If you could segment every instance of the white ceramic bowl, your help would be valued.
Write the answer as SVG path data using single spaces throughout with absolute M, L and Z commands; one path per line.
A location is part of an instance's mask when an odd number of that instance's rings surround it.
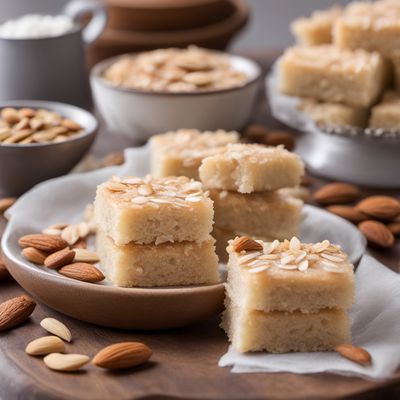
M 262 69 L 254 61 L 238 56 L 230 55 L 231 61 L 234 67 L 248 75 L 249 79 L 244 86 L 221 90 L 186 93 L 153 92 L 113 86 L 102 77 L 105 70 L 121 56 L 108 59 L 97 64 L 91 72 L 91 84 L 96 104 L 107 124 L 109 130 L 114 133 L 122 133 L 131 137 L 138 141 L 144 141 L 154 134 L 181 128 L 196 128 L 202 130 L 214 130 L 218 129 L 239 130 L 244 127 L 250 116 L 256 99 Z

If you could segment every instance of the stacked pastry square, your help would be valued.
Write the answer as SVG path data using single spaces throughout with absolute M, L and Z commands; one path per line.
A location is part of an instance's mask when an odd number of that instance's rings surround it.
M 219 282 L 218 259 L 215 253 L 215 241 L 210 234 L 213 223 L 213 205 L 207 193 L 203 191 L 201 183 L 185 177 L 172 177 L 159 179 L 148 177 L 142 179 L 133 177 L 121 178 L 115 177 L 109 181 L 98 186 L 95 202 L 95 216 L 97 227 L 97 251 L 109 277 L 115 285 L 126 287 L 145 287 L 208 284 Z
M 291 240 L 266 242 L 245 237 L 238 237 L 229 244 L 228 250 L 229 254 L 226 308 L 222 324 L 234 348 L 240 352 L 257 351 L 265 350 L 274 353 L 320 351 L 332 350 L 338 344 L 349 343 L 351 338 L 349 318 L 347 312 L 353 301 L 354 293 L 354 280 L 353 267 L 339 247 L 331 244 L 327 240 L 314 244 L 302 244 L 295 236 Z
M 215 155 L 203 159 L 199 170 L 200 178 L 204 186 L 210 190 L 210 196 L 214 202 L 215 218 L 215 224 L 213 234 L 217 241 L 217 252 L 221 260 L 225 262 L 227 241 L 239 235 L 246 235 L 266 240 L 290 238 L 297 234 L 301 221 L 301 214 L 303 202 L 299 199 L 290 196 L 279 190 L 286 187 L 296 187 L 299 183 L 304 171 L 304 165 L 298 156 L 286 150 L 282 147 L 267 147 L 259 145 L 243 144 L 229 144 Z
M 310 115 L 317 123 L 327 125 L 345 125 L 376 128 L 400 128 L 400 121 L 398 105 L 400 100 L 400 2 L 396 0 L 382 0 L 371 2 L 352 2 L 343 8 L 335 7 L 329 10 L 315 12 L 308 18 L 301 18 L 293 22 L 292 29 L 299 45 L 286 50 L 279 63 L 279 85 L 282 92 L 289 95 L 306 98 L 301 106 L 302 110 Z

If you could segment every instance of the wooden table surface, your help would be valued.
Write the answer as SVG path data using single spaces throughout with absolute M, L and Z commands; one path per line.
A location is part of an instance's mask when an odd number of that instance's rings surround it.
M 298 375 L 286 373 L 276 373 L 232 374 L 228 368 L 219 368 L 217 364 L 220 357 L 227 351 L 228 343 L 225 335 L 218 325 L 218 318 L 196 326 L 160 332 L 134 332 L 103 328 L 78 321 L 60 314 L 39 303 L 29 322 L 9 332 L 0 333 L 0 400 L 29 399 L 39 400 L 56 399 L 94 399 L 99 400 L 136 399 L 316 399 L 353 398 L 357 399 L 400 398 L 400 371 L 391 380 L 376 382 L 327 374 Z M 46 368 L 40 359 L 27 356 L 23 350 L 30 340 L 45 335 L 39 324 L 40 320 L 48 316 L 56 317 L 70 327 L 74 338 L 73 343 L 67 345 L 67 350 L 92 356 L 100 349 L 109 344 L 122 341 L 142 341 L 153 349 L 154 355 L 151 362 L 143 367 L 119 372 L 106 372 L 90 365 L 81 372 L 67 374 L 54 372 Z M 132 144 L 127 138 L 108 135 L 102 131 L 93 150 L 98 155 L 121 149 Z M 400 246 L 397 242 L 397 247 L 389 251 L 376 251 L 372 253 L 396 272 L 400 269 Z M 0 281 L 0 302 L 25 292 L 12 279 Z M 280 124 L 268 115 L 265 99 L 261 98 L 254 115 L 253 121 L 266 123 L 270 127 L 281 128 Z M 273 59 L 272 55 L 255 52 L 249 55 L 256 59 L 267 70 Z M 4 218 L 0 222 L 0 232 L 4 229 L 5 223 Z M 315 179 L 315 186 L 320 185 L 323 180 Z

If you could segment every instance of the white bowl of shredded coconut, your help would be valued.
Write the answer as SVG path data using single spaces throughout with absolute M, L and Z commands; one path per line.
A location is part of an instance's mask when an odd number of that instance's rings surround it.
M 59 36 L 67 33 L 75 29 L 75 24 L 72 18 L 66 15 L 53 15 L 28 14 L 18 18 L 5 21 L 0 26 L 0 38 L 9 39 L 26 39 L 43 38 Z

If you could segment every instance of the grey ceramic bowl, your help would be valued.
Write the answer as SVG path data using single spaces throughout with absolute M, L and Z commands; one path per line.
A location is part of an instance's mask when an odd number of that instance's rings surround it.
M 75 106 L 54 102 L 30 100 L 20 100 L 16 101 L 0 101 L 0 109 L 7 107 L 13 107 L 17 108 L 28 107 L 35 109 L 42 108 L 57 112 L 64 117 L 74 120 L 84 128 L 81 134 L 64 142 L 37 144 L 14 144 L 0 145 L 0 196 L 19 196 L 39 182 L 68 173 L 81 159 L 89 149 L 95 138 L 98 127 L 98 122 L 92 114 Z

